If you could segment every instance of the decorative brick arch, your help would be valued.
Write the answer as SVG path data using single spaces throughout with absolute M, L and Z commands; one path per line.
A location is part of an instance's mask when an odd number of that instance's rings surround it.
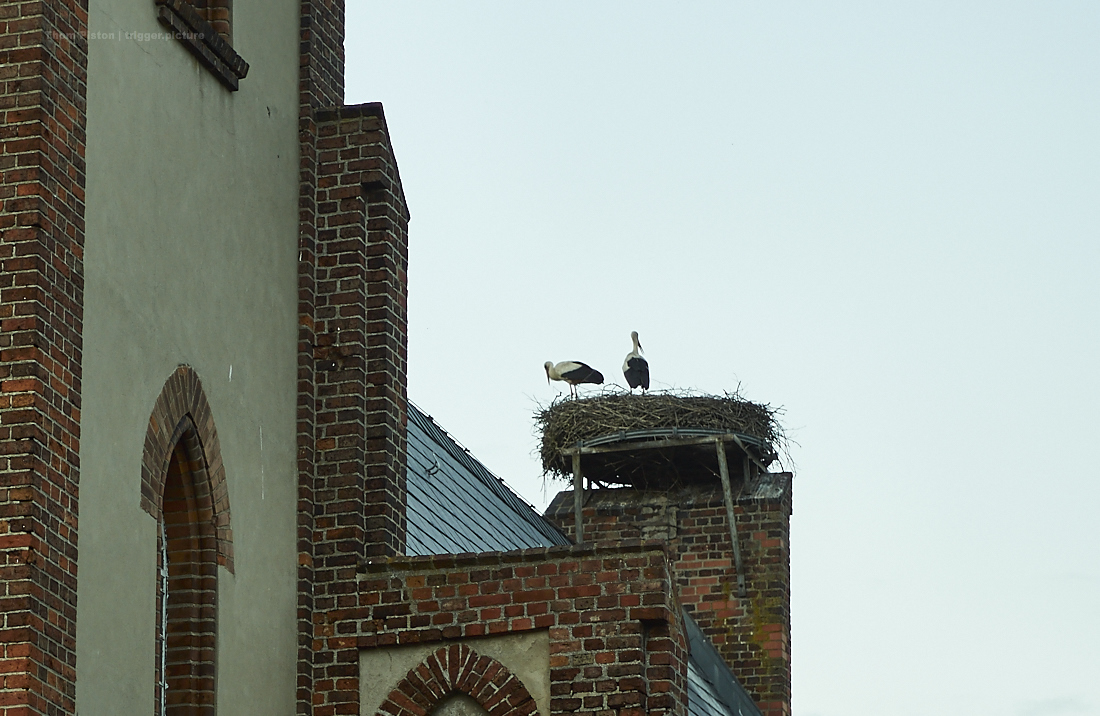
M 456 693 L 466 694 L 476 701 L 492 716 L 528 716 L 539 712 L 534 699 L 520 680 L 498 661 L 478 653 L 464 644 L 441 647 L 411 670 L 391 692 L 378 710 L 376 716 L 427 716 L 445 698 Z
M 197 483 L 207 486 L 215 534 L 218 564 L 234 572 L 229 497 L 218 437 L 210 407 L 198 376 L 190 366 L 180 365 L 168 379 L 155 403 L 148 425 L 141 467 L 141 507 L 158 521 L 162 521 L 165 481 L 175 448 L 182 439 L 191 458 L 190 469 Z

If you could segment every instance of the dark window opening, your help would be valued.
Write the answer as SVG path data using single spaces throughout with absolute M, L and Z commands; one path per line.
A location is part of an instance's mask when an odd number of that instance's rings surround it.
M 213 716 L 215 709 L 216 670 L 215 665 L 216 643 L 217 552 L 212 499 L 197 437 L 192 430 L 185 433 L 174 447 L 164 484 L 163 509 L 158 539 L 158 585 L 157 712 L 166 716 Z

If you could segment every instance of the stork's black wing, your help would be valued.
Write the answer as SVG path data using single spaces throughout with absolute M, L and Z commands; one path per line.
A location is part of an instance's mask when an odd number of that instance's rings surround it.
M 562 378 L 568 382 L 574 384 L 590 383 L 595 384 L 603 384 L 604 378 L 600 372 L 581 362 L 577 361 L 571 361 L 578 366 L 566 372 L 562 373 Z
M 649 368 L 648 363 L 645 358 L 639 357 L 632 357 L 627 360 L 624 372 L 624 376 L 630 388 L 633 389 L 639 386 L 648 391 L 650 385 Z

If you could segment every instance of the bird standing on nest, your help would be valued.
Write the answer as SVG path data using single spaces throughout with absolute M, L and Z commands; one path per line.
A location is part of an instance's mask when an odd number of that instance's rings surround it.
M 622 368 L 625 378 L 631 390 L 641 387 L 643 392 L 648 390 L 650 385 L 649 368 L 647 360 L 640 355 L 641 347 L 638 331 L 632 331 L 631 336 L 633 344 L 633 349 L 625 358 Z
M 584 383 L 602 384 L 604 379 L 601 373 L 582 362 L 576 361 L 566 361 L 555 364 L 548 360 L 544 365 L 548 381 L 554 380 L 566 382 L 570 387 L 570 393 L 572 397 L 577 397 L 576 385 Z

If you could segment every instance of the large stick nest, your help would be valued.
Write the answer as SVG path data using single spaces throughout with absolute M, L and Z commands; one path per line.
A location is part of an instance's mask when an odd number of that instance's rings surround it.
M 562 453 L 562 449 L 573 448 L 580 442 L 624 432 L 664 429 L 715 431 L 753 436 L 762 442 L 762 447 L 750 446 L 749 453 L 757 464 L 767 466 L 777 459 L 777 448 L 786 447 L 776 410 L 767 405 L 747 401 L 736 393 L 719 396 L 671 392 L 639 394 L 606 392 L 592 397 L 574 399 L 560 398 L 536 412 L 535 420 L 542 432 L 541 455 L 544 473 L 552 477 L 572 477 L 571 457 Z M 710 444 L 585 455 L 581 461 L 584 476 L 601 483 L 672 487 L 677 484 L 717 479 L 717 461 L 714 445 Z M 742 476 L 744 453 L 731 442 L 726 450 L 731 474 Z

